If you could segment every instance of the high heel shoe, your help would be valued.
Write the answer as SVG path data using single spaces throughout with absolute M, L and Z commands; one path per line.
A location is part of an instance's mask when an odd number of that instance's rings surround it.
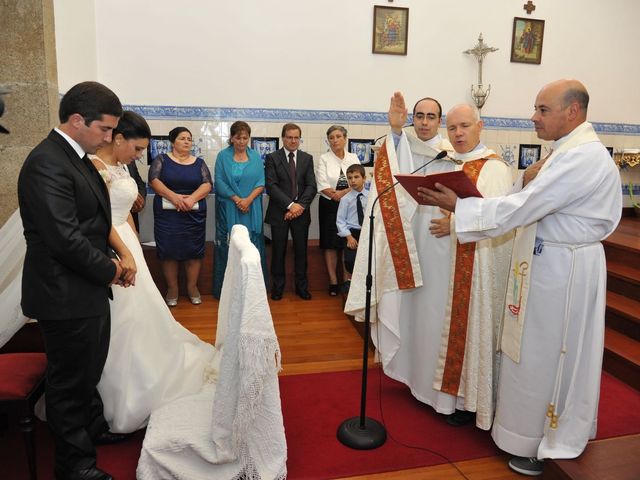
M 202 301 L 200 293 L 201 292 L 197 292 L 195 296 L 188 295 L 191 303 L 194 305 L 199 305 L 203 302 Z
M 178 298 L 171 298 L 165 297 L 165 301 L 167 305 L 167 306 L 172 307 L 176 306 L 178 302 Z

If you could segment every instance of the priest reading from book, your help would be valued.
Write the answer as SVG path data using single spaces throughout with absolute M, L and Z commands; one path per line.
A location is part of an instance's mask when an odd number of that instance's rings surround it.
M 443 414 L 451 415 L 448 421 L 456 425 L 473 421 L 473 412 L 477 412 L 476 425 L 489 430 L 493 416 L 494 352 L 504 296 L 498 280 L 507 278 L 510 242 L 508 237 L 468 246 L 459 245 L 455 235 L 449 235 L 450 216 L 448 212 L 419 204 L 399 185 L 380 198 L 380 212 L 374 212 L 379 219 L 375 234 L 376 248 L 376 275 L 374 279 L 374 308 L 372 336 L 387 375 L 408 385 L 416 398 Z M 489 197 L 506 193 L 512 186 L 512 170 L 493 152 L 480 143 L 481 122 L 477 110 L 469 105 L 458 105 L 447 114 L 447 127 L 454 150 L 448 159 L 437 160 L 423 169 L 430 174 L 463 169 L 483 196 Z M 440 150 L 432 150 L 430 157 L 420 153 L 404 132 L 400 136 L 397 148 L 390 148 L 394 135 L 389 135 L 377 158 L 373 186 L 379 192 L 394 182 L 386 176 L 399 172 L 409 173 L 423 162 L 435 157 Z M 360 292 L 356 285 L 364 285 L 367 247 L 361 242 L 345 312 L 358 315 L 363 314 L 365 291 Z M 393 130 L 406 119 L 407 113 L 401 93 L 395 93 L 391 101 L 389 119 Z M 369 232 L 362 231 L 361 240 L 366 241 Z M 369 208 L 375 195 L 371 193 Z
M 518 472 L 533 475 L 542 474 L 544 458 L 573 458 L 581 454 L 590 438 L 594 438 L 596 430 L 604 338 L 606 291 L 606 261 L 601 241 L 614 231 L 620 219 L 622 208 L 619 171 L 587 119 L 589 96 L 583 84 L 575 80 L 560 80 L 544 86 L 537 95 L 532 119 L 539 139 L 553 141 L 551 154 L 525 170 L 509 195 L 496 198 L 459 198 L 449 190 L 424 192 L 424 200 L 456 211 L 455 229 L 461 242 L 475 242 L 500 235 L 517 227 L 510 272 L 501 346 L 503 353 L 499 379 L 499 395 L 492 435 L 500 448 L 516 456 L 508 464 Z

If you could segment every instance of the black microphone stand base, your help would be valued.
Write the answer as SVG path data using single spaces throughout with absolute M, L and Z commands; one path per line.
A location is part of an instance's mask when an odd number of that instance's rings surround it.
M 378 421 L 369 417 L 365 417 L 364 428 L 361 427 L 361 417 L 357 416 L 348 419 L 343 422 L 338 429 L 337 434 L 338 440 L 344 445 L 354 449 L 363 450 L 375 449 L 384 444 L 387 436 L 385 427 Z

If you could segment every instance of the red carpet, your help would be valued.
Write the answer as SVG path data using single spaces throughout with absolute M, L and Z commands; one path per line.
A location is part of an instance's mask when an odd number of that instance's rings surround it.
M 282 403 L 288 446 L 288 467 L 290 479 L 326 479 L 434 465 L 446 462 L 442 457 L 424 450 L 402 446 L 399 442 L 424 449 L 431 449 L 453 461 L 458 461 L 491 456 L 499 453 L 488 433 L 471 426 L 456 428 L 448 426 L 443 418 L 413 398 L 405 385 L 383 377 L 382 408 L 389 437 L 382 447 L 369 451 L 358 451 L 345 447 L 336 440 L 336 430 L 344 419 L 357 415 L 359 411 L 360 372 L 341 372 L 280 377 Z M 640 393 L 605 373 L 602 380 L 599 416 L 598 439 L 640 432 Z M 140 432 L 124 443 L 98 448 L 98 464 L 119 480 L 135 480 L 135 470 L 144 433 Z M 27 479 L 23 443 L 16 425 L 0 437 L 0 478 L 15 480 Z M 51 439 L 45 424 L 37 423 L 37 447 L 39 479 L 52 480 L 53 448 Z M 379 385 L 379 369 L 370 371 L 367 415 L 380 420 Z

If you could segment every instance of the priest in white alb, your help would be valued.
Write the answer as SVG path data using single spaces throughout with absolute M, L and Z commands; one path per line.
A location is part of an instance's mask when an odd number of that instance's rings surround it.
M 517 227 L 510 272 L 502 344 L 503 355 L 498 388 L 498 401 L 492 435 L 500 448 L 514 455 L 509 464 L 512 469 L 527 475 L 541 475 L 545 458 L 574 458 L 582 453 L 588 440 L 595 437 L 604 339 L 604 318 L 606 302 L 606 263 L 601 241 L 614 231 L 621 217 L 622 197 L 619 173 L 611 157 L 586 119 L 589 96 L 583 84 L 575 80 L 559 80 L 543 87 L 536 98 L 532 120 L 539 138 L 553 141 L 551 155 L 526 169 L 508 196 L 481 199 L 475 198 L 458 199 L 452 190 L 436 185 L 438 190 L 423 189 L 421 196 L 427 203 L 456 211 L 455 229 L 460 242 L 472 242 L 497 236 Z
M 444 414 L 454 414 L 456 408 L 478 413 L 476 420 L 479 427 L 489 429 L 493 413 L 493 368 L 496 328 L 499 323 L 496 313 L 503 300 L 495 283 L 500 278 L 493 273 L 508 269 L 508 239 L 489 241 L 476 250 L 457 253 L 456 238 L 448 236 L 450 219 L 447 212 L 428 206 L 418 205 L 401 186 L 382 195 L 375 234 L 374 305 L 375 310 L 372 336 L 386 374 L 408 385 L 416 398 Z M 448 158 L 425 165 L 443 149 L 450 149 L 450 144 L 439 137 L 430 143 L 401 130 L 408 116 L 402 95 L 396 92 L 391 100 L 389 119 L 393 132 L 382 147 L 376 161 L 373 187 L 378 193 L 393 183 L 392 174 L 410 172 L 424 164 L 426 174 L 464 169 L 480 191 L 489 196 L 504 194 L 512 185 L 511 169 L 479 141 L 482 124 L 474 107 L 463 105 L 455 107 L 447 117 L 455 119 L 457 132 L 449 138 L 458 144 Z M 364 289 L 356 290 L 356 285 L 363 285 L 366 272 L 367 234 L 363 229 L 350 293 L 345 310 L 357 317 L 364 314 Z M 423 99 L 413 108 L 416 135 L 425 122 L 430 121 L 436 136 L 441 114 L 439 104 L 432 99 Z M 369 195 L 369 211 L 376 193 Z M 388 148 L 394 139 L 398 149 Z M 479 295 L 483 291 L 489 293 L 490 299 Z M 465 271 L 473 277 L 464 277 Z

